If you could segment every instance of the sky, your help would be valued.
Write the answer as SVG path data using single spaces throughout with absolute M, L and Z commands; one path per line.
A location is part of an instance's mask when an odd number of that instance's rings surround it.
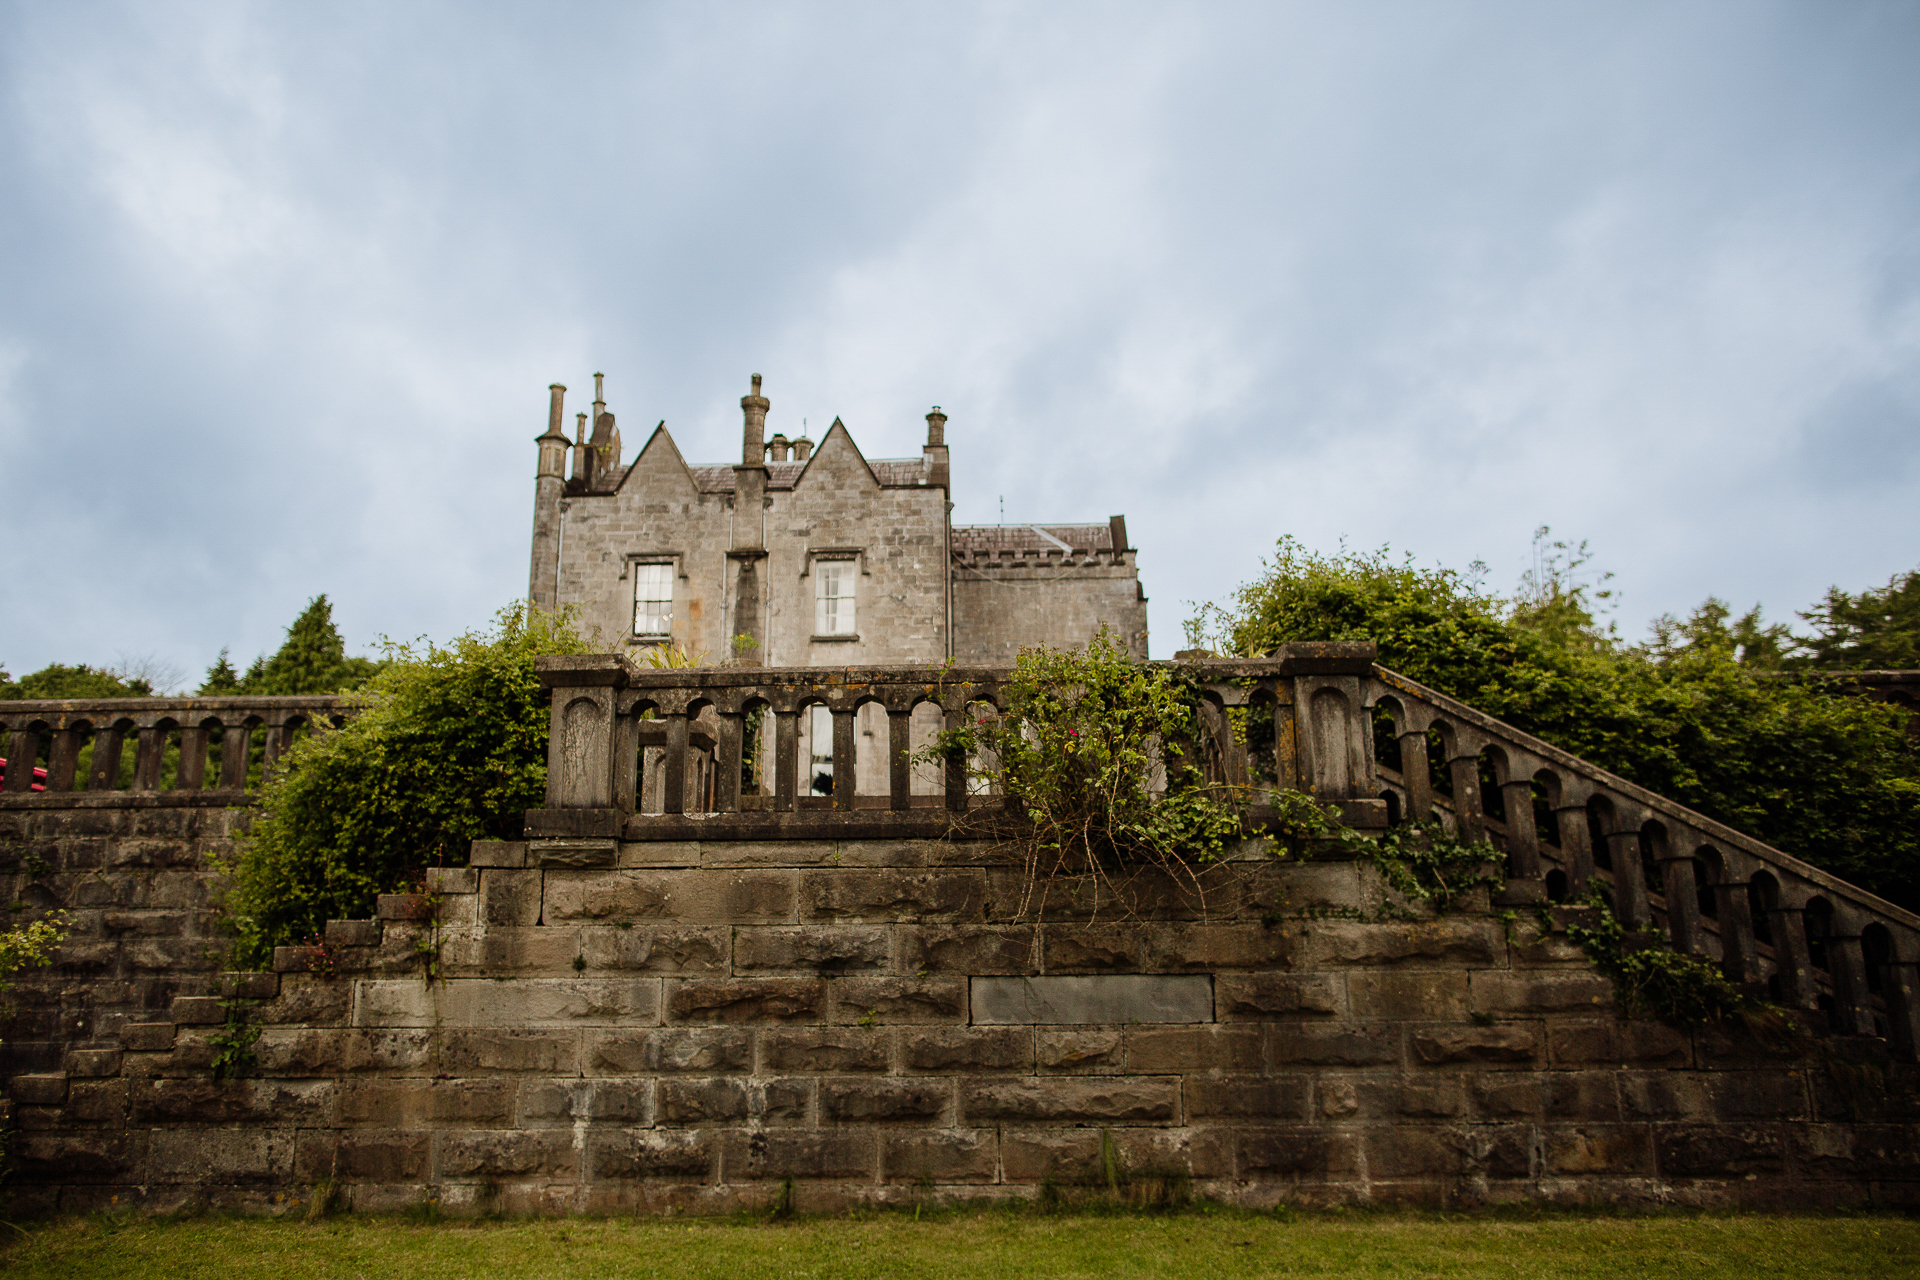
M 1485 564 L 1489 589 L 1514 588 L 1539 525 L 1590 545 L 1628 637 L 1713 595 L 1786 621 L 1834 585 L 1857 591 L 1920 565 L 1920 14 L 1914 3 L 1200 3 L 431 4 L 97 4 L 0 1 L 0 490 L 8 567 L 0 576 L 0 668 L 144 662 L 191 686 L 224 646 L 240 664 L 274 648 L 307 599 L 326 592 L 351 648 L 472 629 L 526 591 L 536 448 L 552 381 L 581 409 L 600 370 L 631 453 L 662 418 L 690 460 L 733 462 L 749 374 L 765 375 L 771 433 L 843 420 L 869 457 L 915 455 L 932 404 L 949 414 L 957 523 L 1127 519 L 1148 596 L 1155 656 L 1179 649 L 1192 601 L 1225 600 L 1285 535 L 1319 551 L 1387 546 L 1424 564 Z

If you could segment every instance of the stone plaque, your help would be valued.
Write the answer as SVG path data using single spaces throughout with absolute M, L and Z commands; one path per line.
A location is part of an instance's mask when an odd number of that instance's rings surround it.
M 1214 1021 L 1211 975 L 1109 975 L 1016 977 L 975 977 L 971 979 L 971 1017 L 974 1024 L 1061 1024 L 1204 1023 Z

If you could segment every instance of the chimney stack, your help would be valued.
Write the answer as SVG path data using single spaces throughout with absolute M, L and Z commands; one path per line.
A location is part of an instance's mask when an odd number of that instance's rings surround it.
M 804 435 L 793 440 L 793 456 L 796 461 L 804 462 L 808 460 L 814 447 L 814 442 Z
M 776 432 L 769 441 L 768 448 L 773 462 L 784 462 L 788 460 L 789 454 L 789 441 L 783 433 Z
M 927 447 L 944 447 L 944 429 L 948 418 L 937 404 L 926 417 L 928 428 L 926 443 Z
M 751 393 L 740 401 L 744 417 L 743 466 L 764 466 L 766 454 L 765 441 L 765 420 L 771 402 L 761 395 L 762 376 L 756 372 L 751 378 Z

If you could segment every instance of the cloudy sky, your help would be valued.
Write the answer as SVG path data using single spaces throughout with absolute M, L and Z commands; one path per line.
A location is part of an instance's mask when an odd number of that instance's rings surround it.
M 1920 8 L 1910 3 L 1102 4 L 50 4 L 0 3 L 0 472 L 7 568 L 0 576 L 0 667 L 152 657 L 194 678 L 224 645 L 242 661 L 272 647 L 308 597 L 328 592 L 350 643 L 462 631 L 526 590 L 534 454 L 550 381 L 583 391 L 600 369 L 632 450 L 663 417 L 690 458 L 731 462 L 748 374 L 764 373 L 775 430 L 844 420 L 870 456 L 916 453 L 931 403 L 949 412 L 959 521 L 1128 519 L 1149 592 L 1155 653 L 1176 649 L 1188 601 L 1225 597 L 1284 533 L 1321 549 L 1386 545 L 1514 585 L 1537 525 L 1587 540 L 1620 587 L 1625 631 L 1715 594 L 1786 617 L 1835 583 L 1858 589 L 1920 564 Z

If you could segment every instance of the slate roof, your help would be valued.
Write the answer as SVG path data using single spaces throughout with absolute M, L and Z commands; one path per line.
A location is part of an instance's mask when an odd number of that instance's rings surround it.
M 882 486 L 897 487 L 919 487 L 926 475 L 924 459 L 916 457 L 903 459 L 868 459 L 867 463 Z M 735 475 L 731 464 L 690 464 L 689 469 L 702 492 L 731 493 L 735 488 Z M 806 465 L 801 462 L 767 462 L 768 490 L 791 489 Z
M 993 558 L 1005 551 L 1019 556 L 1030 551 L 1044 554 L 1061 552 L 1061 542 L 1077 554 L 1112 550 L 1112 526 L 1104 522 L 1099 524 L 1049 525 L 1002 525 L 954 526 L 952 530 L 952 552 L 957 557 L 983 556 Z

